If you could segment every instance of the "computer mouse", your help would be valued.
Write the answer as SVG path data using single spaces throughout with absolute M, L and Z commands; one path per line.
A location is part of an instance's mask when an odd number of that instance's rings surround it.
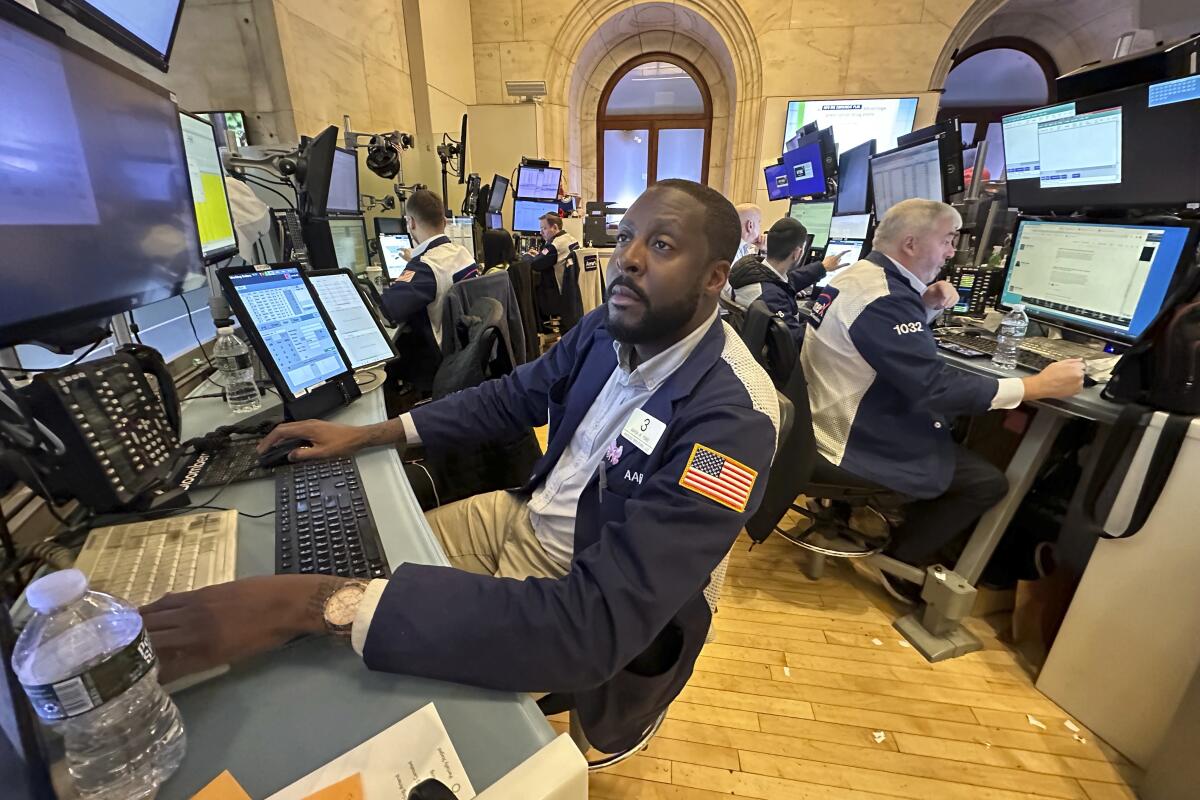
M 258 459 L 258 465 L 265 470 L 289 464 L 289 454 L 297 448 L 313 446 L 310 441 L 301 439 L 289 439 L 281 442 L 260 455 Z
M 443 783 L 435 779 L 427 779 L 414 787 L 408 796 L 408 800 L 455 800 L 456 796 L 452 790 Z

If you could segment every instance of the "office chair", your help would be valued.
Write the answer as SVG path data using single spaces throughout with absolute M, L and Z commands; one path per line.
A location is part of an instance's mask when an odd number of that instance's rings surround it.
M 799 361 L 798 349 L 786 325 L 768 309 L 764 301 L 757 299 L 741 312 L 740 327 L 731 322 L 753 356 L 769 375 L 778 390 L 782 390 L 787 384 L 793 371 L 798 367 Z M 729 316 L 735 316 L 738 312 L 731 312 Z

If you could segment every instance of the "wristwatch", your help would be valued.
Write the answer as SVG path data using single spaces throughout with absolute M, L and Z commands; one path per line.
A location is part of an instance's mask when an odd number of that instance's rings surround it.
M 335 636 L 350 637 L 358 608 L 368 585 L 368 581 L 352 580 L 339 585 L 326 597 L 323 607 L 323 617 L 327 633 Z

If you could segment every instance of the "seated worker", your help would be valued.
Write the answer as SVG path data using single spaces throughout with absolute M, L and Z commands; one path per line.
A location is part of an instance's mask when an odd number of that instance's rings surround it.
M 471 253 L 445 235 L 447 222 L 442 199 L 430 190 L 421 189 L 412 193 L 405 204 L 405 216 L 408 230 L 416 246 L 409 254 L 406 269 L 381 294 L 383 311 L 393 323 L 403 327 L 396 343 L 406 357 L 397 361 L 399 378 L 422 387 L 431 383 L 441 359 L 442 317 L 445 295 L 452 284 L 478 275 L 478 267 Z
M 390 580 L 364 582 L 324 576 L 284 575 L 248 579 L 165 597 L 142 611 L 162 664 L 165 679 L 246 658 L 305 634 L 344 634 L 369 667 L 507 691 L 570 693 L 591 744 L 613 753 L 634 745 L 687 682 L 711 624 L 711 611 L 703 592 L 761 498 L 777 441 L 779 404 L 770 380 L 732 330 L 717 319 L 717 301 L 737 239 L 736 212 L 720 194 L 695 182 L 665 179 L 646 190 L 625 215 L 608 269 L 609 298 L 544 355 L 505 377 L 424 405 L 397 419 L 360 429 L 316 420 L 282 425 L 263 440 L 264 448 L 288 438 L 304 438 L 313 446 L 292 452 L 293 460 L 347 455 L 365 447 L 422 444 L 431 451 L 475 446 L 549 424 L 549 448 L 522 489 L 480 495 L 430 512 L 426 517 L 454 568 L 398 564 Z
M 808 382 L 814 431 L 819 452 L 828 462 L 861 479 L 893 491 L 911 501 L 904 508 L 904 523 L 894 530 L 889 555 L 920 568 L 936 563 L 943 548 L 966 534 L 983 513 L 1005 496 L 1008 483 L 1000 470 L 952 439 L 951 427 L 954 417 L 1016 407 L 1023 401 L 1069 397 L 1082 389 L 1084 373 L 1081 360 L 1063 360 L 1030 377 L 999 379 L 971 374 L 950 366 L 940 357 L 929 325 L 936 315 L 956 302 L 958 292 L 947 281 L 934 282 L 944 263 L 953 256 L 961 216 L 950 206 L 933 201 L 912 198 L 892 207 L 876 230 L 873 253 L 837 274 L 816 299 L 800 359 Z M 907 600 L 913 587 L 888 576 L 880 576 L 890 593 Z
M 746 308 L 760 297 L 771 312 L 784 321 L 798 346 L 803 342 L 804 325 L 800 319 L 796 295 L 811 287 L 840 265 L 840 253 L 827 256 L 823 262 L 803 263 L 808 235 L 805 225 L 790 217 L 784 217 L 776 222 L 767 234 L 767 254 L 765 262 L 750 254 L 732 265 L 729 282 L 731 300 Z
M 733 260 L 733 264 L 748 255 L 759 253 L 764 247 L 762 228 L 762 213 L 760 207 L 747 203 L 736 206 L 739 219 L 741 240 Z
M 580 247 L 580 243 L 570 234 L 564 231 L 562 217 L 554 213 L 547 213 L 539 218 L 540 228 L 544 243 L 542 248 L 531 250 L 529 254 L 532 268 L 540 272 L 548 272 L 553 269 L 556 281 L 561 292 L 563 272 L 572 253 Z
M 512 234 L 506 229 L 501 228 L 483 231 L 484 268 L 481 274 L 486 274 L 498 269 L 506 269 L 517 261 L 516 250 Z

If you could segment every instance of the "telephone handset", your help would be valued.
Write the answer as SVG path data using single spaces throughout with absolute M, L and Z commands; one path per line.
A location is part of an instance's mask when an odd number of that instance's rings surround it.
M 292 260 L 300 263 L 305 271 L 311 268 L 311 264 L 307 247 L 303 235 L 303 229 L 298 211 L 288 209 L 284 212 L 285 228 L 291 244 L 292 254 Z

